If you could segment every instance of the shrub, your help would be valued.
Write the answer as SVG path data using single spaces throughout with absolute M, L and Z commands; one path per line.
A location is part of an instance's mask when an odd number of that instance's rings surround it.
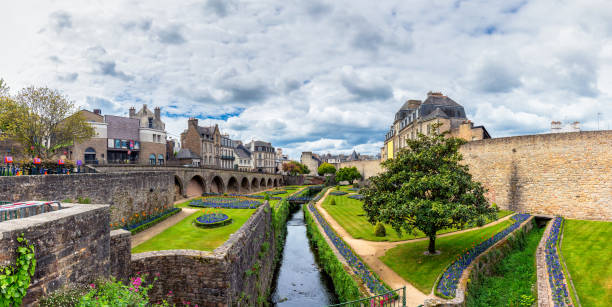
M 340 190 L 340 185 L 337 185 L 336 188 L 336 190 Z
M 386 235 L 386 231 L 385 226 L 381 223 L 379 221 L 375 227 L 375 235 L 378 237 L 385 237 Z
M 330 204 L 331 205 L 336 205 L 335 198 L 332 198 Z
M 78 203 L 81 204 L 91 204 L 91 199 L 87 197 L 86 198 L 78 197 Z
M 39 307 L 69 307 L 76 306 L 83 295 L 89 291 L 88 287 L 81 285 L 70 285 L 54 292 L 45 297 L 41 298 L 39 302 Z
M 19 245 L 16 251 L 17 255 L 15 260 L 15 264 L 0 268 L 0 306 L 4 307 L 15 306 L 21 306 L 23 297 L 24 297 L 29 286 L 30 286 L 31 278 L 34 274 L 37 262 L 35 258 L 35 253 L 34 246 L 26 239 L 25 239 L 23 233 L 17 238 Z
M 145 286 L 146 275 L 131 279 L 130 283 L 125 285 L 120 281 L 116 281 L 113 277 L 109 280 L 100 280 L 95 283 L 91 284 L 88 292 L 79 299 L 78 307 L 99 306 L 150 306 L 148 295 L 148 291 L 153 287 L 153 282 Z M 161 304 L 151 306 L 169 306 L 165 301 Z

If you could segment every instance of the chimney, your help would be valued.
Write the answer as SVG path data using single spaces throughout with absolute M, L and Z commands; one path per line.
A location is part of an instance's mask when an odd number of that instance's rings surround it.
M 129 110 L 129 116 L 130 118 L 134 118 L 136 114 L 135 109 L 134 107 L 130 107 Z
M 157 107 L 154 109 L 155 117 L 158 120 L 162 119 L 161 118 L 161 112 L 160 107 Z
M 443 97 L 444 95 L 440 92 L 436 92 L 430 91 L 426 94 L 429 96 L 438 96 Z
M 189 118 L 188 122 L 188 126 L 192 126 L 196 128 L 197 128 L 198 124 L 198 119 L 193 117 Z
M 580 122 L 576 121 L 572 123 L 572 132 L 580 132 Z
M 551 124 L 551 132 L 553 133 L 560 132 L 562 127 L 561 126 L 561 122 L 559 121 L 552 121 Z
M 94 109 L 93 112 L 94 114 L 102 116 L 101 115 L 101 109 Z
M 408 100 L 408 107 L 412 109 L 415 109 L 419 107 L 421 103 L 421 101 L 419 100 Z

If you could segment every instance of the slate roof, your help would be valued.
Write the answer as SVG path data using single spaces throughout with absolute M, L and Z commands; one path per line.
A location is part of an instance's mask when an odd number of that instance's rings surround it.
M 241 158 L 246 159 L 250 159 L 251 157 L 251 152 L 246 148 L 242 145 L 240 145 L 235 148 L 235 151 L 238 157 Z
M 462 107 L 458 103 L 446 96 L 440 95 L 432 95 L 430 94 L 426 100 L 421 104 L 426 105 L 447 106 L 458 107 Z
M 131 140 L 139 141 L 139 136 L 140 120 L 126 117 L 115 116 L 111 115 L 104 115 L 105 121 L 108 125 L 107 131 L 108 135 L 108 138 L 114 139 Z
M 202 158 L 198 155 L 192 152 L 188 149 L 187 148 L 183 148 L 177 153 L 176 158 L 177 159 L 200 159 Z
M 422 120 L 428 120 L 438 118 L 444 118 L 448 119 L 449 117 L 442 109 L 438 107 L 434 111 L 423 117 L 422 116 Z

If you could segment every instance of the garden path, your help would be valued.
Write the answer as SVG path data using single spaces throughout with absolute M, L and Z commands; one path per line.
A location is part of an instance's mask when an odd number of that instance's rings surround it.
M 434 297 L 431 293 L 425 294 L 418 290 L 383 263 L 379 258 L 385 255 L 386 251 L 395 247 L 401 244 L 428 240 L 428 238 L 420 238 L 402 241 L 390 242 L 377 242 L 354 238 L 343 228 L 332 217 L 322 206 L 323 202 L 327 196 L 327 194 L 333 190 L 329 189 L 326 194 L 316 205 L 319 211 L 328 223 L 345 242 L 351 246 L 351 247 L 384 282 L 388 284 L 391 288 L 396 289 L 406 286 L 407 292 L 407 304 L 410 306 L 419 306 L 428 297 Z M 509 215 L 481 227 L 477 227 L 440 235 L 436 237 L 443 237 L 462 233 L 486 227 L 500 223 L 510 218 L 513 215 Z

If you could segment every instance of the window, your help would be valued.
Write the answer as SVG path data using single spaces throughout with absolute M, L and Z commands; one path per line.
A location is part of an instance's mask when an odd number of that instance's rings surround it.
M 148 128 L 153 128 L 153 118 L 149 117 L 148 120 Z
M 159 165 L 163 165 L 164 163 L 164 158 L 162 154 L 159 154 L 158 157 L 158 163 Z
M 155 154 L 151 154 L 149 160 L 150 158 L 150 163 L 151 165 L 155 165 L 156 163 L 156 159 Z

